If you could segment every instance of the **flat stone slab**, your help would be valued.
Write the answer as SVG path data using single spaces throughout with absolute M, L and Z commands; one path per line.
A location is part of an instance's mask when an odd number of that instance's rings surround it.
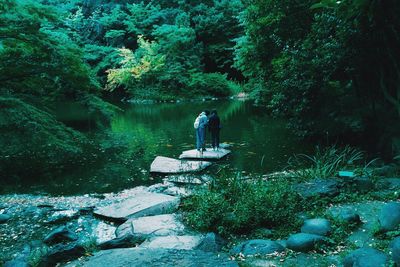
M 184 174 L 180 175 L 173 175 L 166 177 L 166 181 L 176 184 L 185 184 L 200 185 L 211 182 L 214 179 L 209 175 L 205 174 L 200 176 L 199 175 L 191 174 Z
M 175 249 L 192 250 L 197 246 L 198 246 L 204 237 L 201 235 L 188 235 L 176 236 L 169 235 L 171 236 L 158 236 L 150 239 L 141 244 L 140 247 L 145 248 L 156 248 Z
M 128 248 L 126 249 L 116 249 L 101 251 L 96 253 L 91 257 L 86 260 L 76 261 L 69 264 L 66 266 L 77 266 L 94 267 L 103 266 L 124 267 L 129 266 L 136 267 L 146 267 L 161 266 L 165 267 L 188 266 L 192 266 L 213 267 L 217 266 L 226 267 L 238 267 L 238 264 L 234 261 L 230 260 L 227 255 L 222 254 L 218 255 L 212 253 L 199 250 L 186 250 L 164 249 L 138 248 Z
M 157 173 L 169 173 L 171 174 L 176 173 L 195 172 L 200 171 L 204 169 L 212 164 L 211 162 L 201 161 L 193 161 L 179 160 L 171 158 L 161 156 L 157 156 L 150 166 L 150 172 Z
M 133 196 L 118 203 L 116 203 L 103 207 L 97 208 L 94 212 L 94 214 L 100 217 L 113 221 L 123 222 L 131 218 L 136 218 L 145 216 L 158 215 L 167 213 L 176 208 L 179 204 L 180 198 L 163 194 L 146 192 L 147 193 L 140 193 Z
M 231 151 L 223 148 L 219 148 L 218 150 L 214 150 L 211 148 L 207 148 L 207 150 L 203 152 L 200 152 L 195 149 L 191 150 L 183 151 L 182 153 L 179 157 L 179 159 L 220 159 L 231 153 Z
M 144 235 L 148 235 L 161 236 L 182 234 L 186 231 L 185 227 L 179 219 L 177 215 L 173 214 L 162 214 L 164 215 L 149 216 L 131 219 L 130 219 L 118 227 L 116 231 L 116 236 L 123 236 L 130 233 L 135 234 Z

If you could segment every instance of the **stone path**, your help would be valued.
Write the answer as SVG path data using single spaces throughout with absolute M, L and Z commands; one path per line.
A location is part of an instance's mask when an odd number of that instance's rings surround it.
M 239 265 L 235 261 L 229 260 L 227 256 L 217 255 L 213 253 L 206 252 L 199 250 L 182 250 L 155 248 L 130 248 L 126 249 L 117 249 L 101 251 L 97 253 L 86 261 L 74 262 L 66 266 L 85 266 L 89 267 L 108 266 L 118 267 L 133 266 L 144 267 L 163 266 L 167 267 L 186 266 L 196 267 L 194 266 L 212 267 L 219 266 L 235 267 Z
M 165 213 L 170 210 L 175 208 L 179 205 L 180 199 L 177 197 L 156 193 L 144 192 L 142 193 L 136 194 L 118 203 L 114 203 L 110 205 L 103 207 L 95 209 L 94 212 L 95 215 L 108 220 L 120 222 L 124 222 L 130 218 L 134 218 L 152 215 L 157 215 Z
M 196 149 L 184 151 L 182 153 L 179 157 L 179 159 L 220 159 L 231 153 L 231 151 L 226 149 L 221 148 L 217 150 L 214 150 L 210 148 L 209 147 L 206 151 L 202 152 L 197 151 Z
M 167 174 L 191 172 L 195 172 L 200 171 L 211 165 L 211 163 L 210 162 L 202 161 L 191 161 L 179 160 L 171 158 L 161 156 L 157 156 L 153 162 L 152 163 L 150 168 L 150 172 L 155 173 L 162 173 Z
M 179 159 L 175 159 L 167 157 L 161 156 L 156 157 L 151 164 L 150 169 L 150 173 L 174 174 L 196 172 L 203 170 L 212 164 L 212 163 L 205 160 L 218 160 L 226 156 L 232 152 L 226 148 L 230 146 L 227 144 L 221 144 L 219 150 L 214 150 L 211 148 L 207 148 L 205 152 L 200 152 L 195 149 L 184 151 L 182 153 L 179 157 Z

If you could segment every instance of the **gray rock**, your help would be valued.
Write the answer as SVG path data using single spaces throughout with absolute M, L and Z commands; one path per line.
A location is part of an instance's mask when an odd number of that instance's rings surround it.
M 285 250 L 285 249 L 282 245 L 277 242 L 272 240 L 254 239 L 255 240 L 250 240 L 239 244 L 231 249 L 230 253 L 233 254 L 237 254 L 241 253 L 246 256 L 257 255 L 264 255 L 271 254 L 277 252 L 281 252 Z
M 307 252 L 316 248 L 316 245 L 323 243 L 326 239 L 322 236 L 313 234 L 303 233 L 299 233 L 289 236 L 289 237 L 287 241 L 287 247 L 295 251 L 302 252 Z
M 155 158 L 150 167 L 150 172 L 157 173 L 178 173 L 195 172 L 200 171 L 206 168 L 211 165 L 211 162 L 203 161 L 194 161 L 178 160 L 170 158 L 159 156 Z
M 155 266 L 172 267 L 180 266 L 191 267 L 195 267 L 199 266 L 206 267 L 237 267 L 238 265 L 235 261 L 229 260 L 228 256 L 223 254 L 215 255 L 214 253 L 206 252 L 199 250 L 186 250 L 164 249 L 127 248 L 129 249 L 118 249 L 101 251 L 97 253 L 92 257 L 85 261 L 79 262 L 74 262 L 66 266 L 79 266 L 94 267 L 103 266 L 124 267 L 128 266 L 135 267 L 151 267 Z
M 38 265 L 41 267 L 50 267 L 55 266 L 59 263 L 61 263 L 73 260 L 78 258 L 84 255 L 85 253 L 85 248 L 81 245 L 76 243 L 72 243 L 67 245 L 59 244 L 53 247 L 43 258 L 40 264 Z M 113 265 L 108 265 L 111 266 Z
M 392 258 L 394 262 L 395 262 L 397 266 L 400 266 L 400 237 L 396 237 L 390 244 L 390 249 L 392 253 Z
M 51 244 L 63 242 L 68 241 L 76 241 L 78 238 L 76 234 L 68 229 L 67 227 L 63 226 L 61 227 L 59 227 L 52 231 L 44 238 L 44 242 L 47 244 Z
M 5 223 L 10 219 L 11 219 L 11 216 L 7 214 L 0 214 L 0 224 Z
M 319 235 L 326 236 L 331 230 L 331 223 L 326 219 L 320 218 L 316 218 L 314 219 L 310 219 L 306 220 L 301 228 L 301 232 L 304 233 L 314 234 Z
M 158 248 L 188 250 L 192 250 L 199 245 L 203 238 L 203 236 L 201 235 L 188 235 L 176 236 L 170 235 L 172 236 L 156 236 L 147 240 L 139 246 L 142 248 Z
M 207 233 L 207 235 L 205 236 L 197 247 L 195 247 L 195 249 L 199 249 L 204 251 L 207 252 L 212 252 L 217 253 L 215 252 L 220 252 L 222 249 L 227 243 L 227 241 L 217 234 L 210 232 L 212 233 Z
M 206 151 L 202 152 L 202 153 L 196 150 L 196 149 L 184 151 L 182 153 L 179 157 L 179 159 L 220 159 L 231 153 L 231 151 L 223 148 L 217 149 L 219 150 L 214 150 L 211 148 L 207 148 Z
M 176 209 L 179 204 L 180 200 L 179 198 L 163 194 L 146 192 L 143 192 L 136 194 L 131 197 L 120 202 L 96 209 L 94 212 L 95 215 L 102 218 L 113 221 L 124 222 L 130 218 L 136 218 L 145 216 L 156 215 L 164 214 L 172 210 Z
M 346 256 L 343 263 L 345 267 L 374 267 L 387 266 L 388 262 L 388 257 L 382 252 L 378 250 L 371 248 L 361 248 L 351 252 L 351 253 Z
M 339 194 L 339 182 L 335 179 L 319 179 L 305 183 L 301 183 L 294 186 L 295 191 L 299 193 L 303 198 L 320 197 L 331 197 L 335 196 Z
M 126 234 L 126 235 L 119 237 L 113 239 L 102 243 L 98 245 L 99 248 L 103 250 L 121 248 L 126 248 L 133 247 L 142 243 L 146 240 L 145 236 L 141 235 Z
M 381 231 L 391 231 L 397 229 L 400 223 L 400 203 L 396 202 L 391 202 L 389 203 L 388 203 L 383 206 L 378 218 L 380 225 Z
M 185 233 L 186 229 L 176 214 L 165 214 L 161 215 L 149 216 L 143 217 L 130 219 L 118 227 L 116 231 L 116 236 L 121 236 L 130 233 L 146 235 L 160 236 L 173 235 L 177 235 Z

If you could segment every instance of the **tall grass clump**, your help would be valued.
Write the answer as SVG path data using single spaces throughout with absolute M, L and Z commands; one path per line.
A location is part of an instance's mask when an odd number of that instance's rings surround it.
M 314 156 L 303 154 L 297 154 L 290 158 L 288 162 L 288 168 L 291 169 L 294 176 L 304 180 L 315 178 L 328 178 L 337 175 L 338 171 L 350 168 L 357 168 L 364 158 L 364 153 L 358 149 L 347 146 L 340 148 L 335 146 L 331 146 L 322 150 L 320 147 L 316 147 L 316 152 Z
M 239 176 L 231 177 L 227 176 L 217 178 L 210 187 L 199 192 L 183 202 L 183 207 L 185 222 L 195 229 L 203 231 L 214 231 L 223 235 L 247 233 L 260 227 L 266 227 L 271 228 L 284 226 L 289 230 L 296 222 L 295 214 L 301 209 L 301 202 L 297 194 L 292 191 L 291 185 L 284 181 L 277 181 L 271 182 L 260 180 L 244 180 Z

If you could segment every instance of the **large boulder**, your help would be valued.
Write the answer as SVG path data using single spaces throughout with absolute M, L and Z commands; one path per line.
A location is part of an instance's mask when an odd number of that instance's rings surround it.
M 371 248 L 367 247 L 365 248 L 361 248 L 354 251 L 353 251 L 346 256 L 343 263 L 344 267 L 370 267 L 387 266 L 389 260 L 387 256 L 382 252 L 378 250 Z
M 380 225 L 380 230 L 383 231 L 391 231 L 397 229 L 400 223 L 400 203 L 396 202 L 390 202 L 383 206 L 378 218 Z
M 301 232 L 304 233 L 314 234 L 319 235 L 326 236 L 331 230 L 331 223 L 326 219 L 320 218 L 316 218 L 314 219 L 310 219 L 306 220 L 301 228 Z
M 252 240 L 246 241 L 237 245 L 231 249 L 230 253 L 233 254 L 237 254 L 241 253 L 245 256 L 260 255 L 265 255 L 284 251 L 285 249 L 282 245 L 275 241 L 271 240 L 255 239 L 256 240 Z
M 197 161 L 179 160 L 171 158 L 161 156 L 157 156 L 151 164 L 150 168 L 150 172 L 155 173 L 174 174 L 178 173 L 197 172 L 202 170 L 206 168 L 211 165 L 211 162 L 203 161 Z
M 340 185 L 338 181 L 335 179 L 317 179 L 312 181 L 304 183 L 301 183 L 294 186 L 294 190 L 300 194 L 303 198 L 322 197 L 333 197 L 339 194 L 339 189 Z
M 216 255 L 216 254 L 199 250 L 184 250 L 166 249 L 144 248 L 129 248 L 127 249 L 117 249 L 101 251 L 94 254 L 94 256 L 82 262 L 73 262 L 66 266 L 70 267 L 74 266 L 93 267 L 104 266 L 123 267 L 127 266 L 148 267 L 158 266 L 169 267 L 183 266 L 222 267 L 236 267 L 239 265 L 234 261 L 230 260 L 227 255 L 222 254 Z
M 116 235 L 119 236 L 124 235 L 128 233 L 132 233 L 142 235 L 164 236 L 169 235 L 176 235 L 183 234 L 186 229 L 176 214 L 161 214 L 163 215 L 148 216 L 130 219 L 118 227 L 116 231 Z
M 290 236 L 289 237 L 286 244 L 289 249 L 300 252 L 307 252 L 316 248 L 317 245 L 323 243 L 326 239 L 322 236 L 313 234 L 303 233 L 298 233 Z
M 140 245 L 140 247 L 145 248 L 157 248 L 176 249 L 191 250 L 198 246 L 204 237 L 201 235 L 190 235 L 174 236 L 170 235 L 172 236 L 158 236 L 151 238 Z
M 146 192 L 142 192 L 134 195 L 120 202 L 116 203 L 103 207 L 97 208 L 94 212 L 95 215 L 108 220 L 120 222 L 124 222 L 130 218 L 136 218 L 146 216 L 163 214 L 171 211 L 172 210 L 176 209 L 179 204 L 180 198 L 162 194 Z

